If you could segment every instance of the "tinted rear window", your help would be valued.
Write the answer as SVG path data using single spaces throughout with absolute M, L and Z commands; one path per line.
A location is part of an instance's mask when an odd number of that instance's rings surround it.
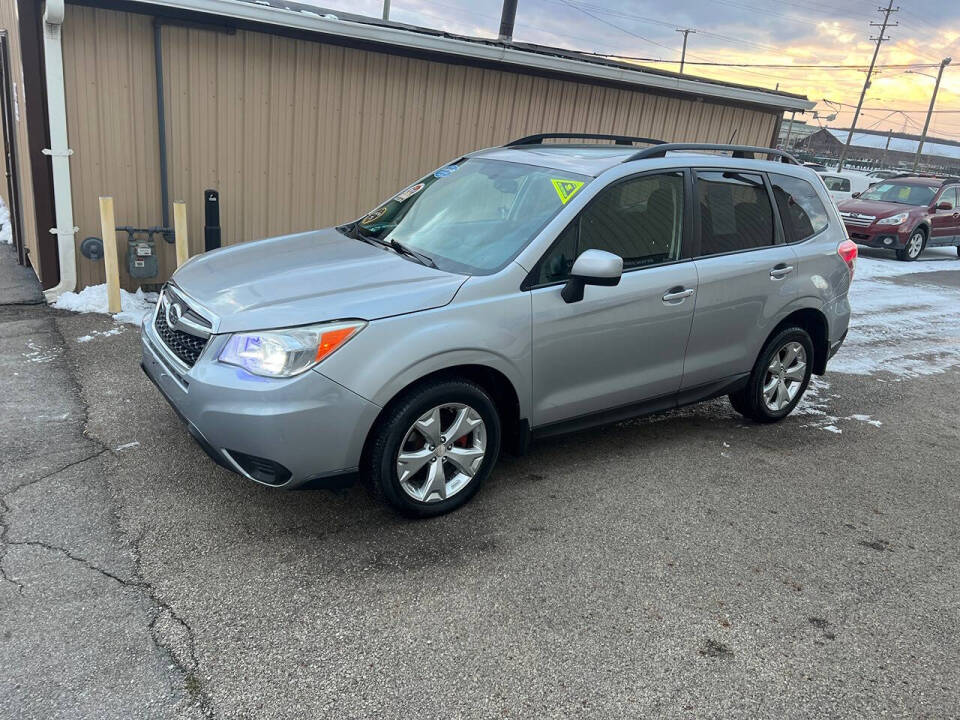
M 817 234 L 828 226 L 829 222 L 827 211 L 812 185 L 805 180 L 785 175 L 770 173 L 769 175 L 787 242 L 799 242 Z
M 700 215 L 701 257 L 773 245 L 775 240 L 773 212 L 762 176 L 756 173 L 733 171 L 699 171 L 697 175 L 697 189 Z

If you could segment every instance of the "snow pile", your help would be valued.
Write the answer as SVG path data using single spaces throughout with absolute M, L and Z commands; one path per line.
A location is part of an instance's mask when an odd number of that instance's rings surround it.
M 106 283 L 87 287 L 78 293 L 70 292 L 65 293 L 59 297 L 53 306 L 59 309 L 83 313 L 97 313 L 108 314 L 108 300 Z M 145 314 L 153 310 L 158 296 L 154 293 L 144 293 L 139 287 L 135 294 L 120 289 L 122 311 L 113 316 L 116 321 L 140 326 Z
M 0 197 L 0 244 L 12 244 L 12 231 L 10 215 L 9 211 L 2 197 Z
M 899 379 L 939 373 L 960 362 L 960 290 L 923 282 L 921 278 L 912 277 L 909 285 L 892 282 L 897 276 L 960 270 L 960 262 L 953 248 L 926 250 L 921 259 L 911 263 L 901 262 L 888 258 L 861 257 L 857 259 L 856 273 L 850 293 L 852 312 L 849 334 L 839 353 L 830 363 L 830 371 L 862 375 L 887 372 Z

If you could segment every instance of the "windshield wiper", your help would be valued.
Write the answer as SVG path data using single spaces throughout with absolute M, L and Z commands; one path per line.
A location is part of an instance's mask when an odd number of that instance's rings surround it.
M 391 238 L 389 243 L 392 248 L 401 253 L 410 257 L 424 265 L 433 268 L 437 268 L 437 266 L 433 259 L 424 254 L 407 247 L 395 238 Z

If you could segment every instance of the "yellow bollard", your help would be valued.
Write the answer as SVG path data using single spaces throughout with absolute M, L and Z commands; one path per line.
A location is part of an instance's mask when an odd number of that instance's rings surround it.
M 106 279 L 108 298 L 108 309 L 110 313 L 119 313 L 122 309 L 119 279 L 119 267 L 113 197 L 101 197 L 99 199 Z
M 176 255 L 177 265 L 178 268 L 189 259 L 188 231 L 187 224 L 187 211 L 185 202 L 173 202 Z

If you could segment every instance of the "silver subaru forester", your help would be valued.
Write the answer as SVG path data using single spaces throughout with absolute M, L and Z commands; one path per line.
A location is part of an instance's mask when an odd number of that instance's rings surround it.
M 334 485 L 361 472 L 395 509 L 416 516 L 440 515 L 468 501 L 493 469 L 502 448 L 522 453 L 530 438 L 575 430 L 727 395 L 736 411 L 757 422 L 778 422 L 795 408 L 814 373 L 821 375 L 846 336 L 856 250 L 819 176 L 784 153 L 766 148 L 666 143 L 643 138 L 546 134 L 464 156 L 411 184 L 358 220 L 341 226 L 228 247 L 193 258 L 176 271 L 142 330 L 143 368 L 214 461 L 251 480 L 271 486 Z

